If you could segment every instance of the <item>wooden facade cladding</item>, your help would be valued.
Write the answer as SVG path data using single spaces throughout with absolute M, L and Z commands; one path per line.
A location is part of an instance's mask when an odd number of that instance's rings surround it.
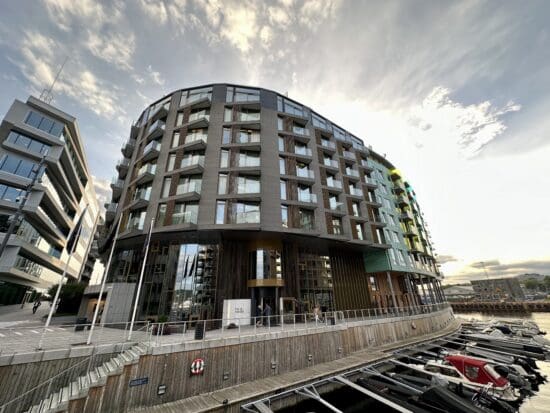
M 331 253 L 331 265 L 332 275 L 334 282 L 334 294 L 335 306 L 340 310 L 348 310 L 365 308 L 369 308 L 372 306 L 370 297 L 368 293 L 369 290 L 367 273 L 365 273 L 363 259 L 361 255 L 353 254 L 347 254 L 341 250 L 336 253 Z

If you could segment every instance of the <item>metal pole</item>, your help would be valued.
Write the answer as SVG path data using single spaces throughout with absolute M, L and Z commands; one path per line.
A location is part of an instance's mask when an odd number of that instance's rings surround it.
M 388 270 L 386 273 L 387 277 L 387 279 L 390 289 L 392 295 L 392 299 L 394 308 L 398 307 L 397 306 L 397 304 L 394 290 L 393 285 L 391 278 L 390 272 Z
M 97 227 L 97 223 L 99 219 L 100 215 L 99 212 L 96 216 L 93 227 L 92 235 L 89 240 L 86 250 L 85 257 L 87 261 L 89 259 L 88 258 L 92 245 L 94 241 L 94 235 Z M 85 264 L 81 266 L 78 277 L 78 282 L 80 282 L 82 277 L 82 273 L 83 273 L 87 263 L 83 263 Z
M 5 234 L 1 245 L 0 246 L 0 260 L 9 240 L 14 231 L 17 224 L 27 201 L 30 193 L 41 173 L 40 172 L 45 162 L 46 153 L 44 154 L 39 163 L 33 169 L 34 174 L 30 184 L 26 188 L 25 193 L 23 197 Z
M 134 306 L 132 317 L 129 330 L 128 337 L 128 342 L 131 338 L 133 330 L 133 326 L 135 321 L 140 294 L 143 281 L 144 275 L 147 259 L 149 248 L 151 235 L 154 223 L 154 217 L 151 220 L 150 228 L 146 243 L 145 249 L 145 253 L 141 270 L 140 274 L 140 278 L 138 284 Z
M 102 281 L 99 294 L 99 300 L 95 310 L 86 345 L 89 345 L 91 342 L 91 340 L 95 324 L 98 316 L 99 310 L 100 305 L 106 282 L 107 277 L 110 267 L 119 231 L 122 220 L 122 214 L 121 214 L 118 221 L 110 253 L 108 259 L 107 265 L 104 270 Z

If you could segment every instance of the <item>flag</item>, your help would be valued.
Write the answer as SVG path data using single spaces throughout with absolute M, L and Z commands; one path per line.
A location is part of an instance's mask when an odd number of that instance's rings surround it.
M 86 205 L 77 222 L 70 232 L 67 242 L 66 247 L 66 252 L 72 253 L 75 248 L 81 233 L 83 223 L 83 219 L 89 205 Z

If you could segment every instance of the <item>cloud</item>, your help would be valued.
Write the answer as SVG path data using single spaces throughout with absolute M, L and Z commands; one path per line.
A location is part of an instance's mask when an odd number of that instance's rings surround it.
M 76 1 L 70 0 L 43 0 L 51 20 L 55 24 L 64 31 L 70 31 L 76 27 L 79 27 L 82 23 L 86 23 L 86 27 L 92 26 L 97 28 L 107 23 L 115 23 L 121 16 L 121 12 L 117 4 L 112 4 L 106 9 L 100 2 L 93 0 L 80 0 Z
M 165 80 L 161 76 L 160 72 L 156 71 L 155 72 L 150 64 L 147 68 L 147 73 L 152 81 L 155 85 L 162 86 L 165 84 Z
M 160 24 L 164 24 L 168 19 L 168 15 L 166 7 L 163 1 L 147 0 L 140 0 L 139 4 L 143 11 L 154 20 L 157 20 Z
M 485 266 L 485 270 L 480 262 L 471 263 L 463 268 L 456 274 L 446 278 L 446 283 L 453 283 L 490 278 L 506 278 L 524 274 L 531 274 L 535 273 L 545 275 L 550 275 L 550 259 L 530 259 L 528 260 L 523 260 L 501 263 L 497 260 L 490 260 L 484 261 Z
M 99 178 L 99 177 L 93 175 L 94 188 L 97 196 L 100 207 L 101 213 L 103 214 L 105 210 L 105 204 L 110 202 L 111 196 L 112 191 L 110 187 L 110 183 L 108 180 Z
M 455 257 L 451 255 L 438 255 L 437 260 L 439 264 L 443 264 L 451 262 L 456 262 L 458 259 Z
M 114 65 L 120 69 L 129 71 L 132 70 L 132 61 L 135 50 L 135 37 L 133 33 L 115 33 L 109 32 L 103 36 L 95 32 L 89 32 L 87 40 L 85 44 L 92 54 L 96 57 Z

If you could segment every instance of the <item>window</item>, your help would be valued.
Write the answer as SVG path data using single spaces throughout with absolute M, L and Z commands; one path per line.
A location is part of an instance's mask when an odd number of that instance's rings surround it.
M 402 251 L 401 250 L 397 250 L 397 257 L 400 265 L 405 266 L 406 264 L 404 255 Z
M 228 87 L 226 93 L 226 102 L 243 102 L 256 101 L 260 100 L 260 91 L 255 89 L 244 88 L 236 87 Z
M 171 148 L 173 148 L 177 147 L 181 144 L 180 141 L 180 132 L 174 132 L 172 139 Z
M 17 202 L 17 201 L 21 200 L 25 193 L 25 191 L 21 189 L 10 186 L 4 185 L 5 184 L 0 184 L 0 199 L 13 202 Z
M 284 131 L 284 121 L 282 117 L 278 116 L 277 119 L 278 130 L 280 131 Z
M 180 106 L 198 101 L 206 98 L 211 99 L 212 91 L 212 87 L 203 88 L 185 91 L 183 91 L 180 100 Z
M 240 129 L 237 138 L 237 142 L 240 143 L 247 143 L 260 142 L 260 135 L 259 131 L 253 130 Z
M 364 240 L 363 227 L 361 224 L 357 223 L 356 226 L 357 239 L 362 240 Z
M 292 132 L 295 134 L 307 136 L 309 136 L 309 129 L 306 128 L 306 127 L 295 122 L 293 122 L 292 128 Z
M 282 180 L 280 182 L 280 195 L 282 200 L 286 200 L 287 198 L 287 194 L 286 181 Z
M 184 113 L 182 112 L 178 112 L 177 114 L 176 125 L 174 126 L 178 127 L 182 125 L 183 125 L 183 121 Z
M 184 224 L 189 223 L 196 224 L 198 215 L 198 207 L 199 207 L 197 203 L 176 203 L 174 209 L 172 217 L 172 225 Z
M 166 214 L 166 210 L 167 206 L 165 203 L 161 203 L 163 204 L 159 204 L 157 214 L 155 226 L 164 226 Z
M 24 177 L 29 178 L 33 176 L 33 170 L 39 166 L 33 162 L 23 159 L 22 159 L 10 154 L 11 155 L 4 154 L 0 161 L 0 170 L 1 170 Z
M 220 161 L 220 167 L 223 168 L 227 168 L 229 165 L 229 151 L 227 150 L 221 150 Z
M 238 166 L 241 167 L 255 167 L 260 166 L 260 157 L 258 153 L 254 152 L 247 151 L 243 151 L 239 153 L 239 157 Z
M 312 114 L 312 120 L 314 127 L 321 128 L 326 130 L 330 130 L 330 123 L 325 119 L 315 114 Z
M 334 235 L 342 235 L 343 233 L 342 226 L 342 222 L 340 218 L 333 217 L 332 220 L 332 225 L 333 231 L 332 231 Z
M 285 141 L 283 137 L 279 136 L 278 139 L 278 148 L 280 152 L 284 152 L 285 150 Z
M 353 202 L 352 205 L 352 211 L 353 215 L 359 217 L 360 215 L 360 207 L 359 203 L 355 202 Z
M 24 122 L 29 125 L 35 128 L 43 131 L 49 134 L 59 138 L 62 134 L 65 126 L 61 123 L 53 120 L 33 111 L 30 111 L 27 116 Z
M 168 178 L 164 178 L 162 189 L 161 199 L 162 198 L 166 198 L 169 196 L 171 184 L 171 177 L 166 177 Z
M 314 212 L 310 210 L 302 209 L 300 209 L 299 212 L 300 224 L 301 229 L 312 230 L 314 229 Z
M 377 291 L 378 289 L 377 279 L 373 276 L 369 276 L 369 283 L 372 291 Z
M 150 198 L 152 187 L 150 186 L 144 186 L 142 187 L 137 187 L 134 193 L 134 200 L 144 200 L 148 201 Z
M 309 150 L 305 144 L 303 144 L 296 142 L 295 147 L 295 153 L 300 155 L 311 156 L 311 150 Z
M 203 119 L 209 120 L 209 114 L 210 110 L 208 109 L 194 109 L 190 112 L 188 123 L 196 121 Z
M 246 203 L 236 203 L 235 206 L 235 223 L 239 224 L 244 223 L 260 223 L 260 207 L 258 204 Z
M 224 122 L 231 122 L 232 120 L 232 112 L 233 112 L 231 108 L 225 108 L 224 113 Z
M 176 190 L 176 195 L 184 194 L 186 193 L 195 192 L 200 193 L 201 191 L 202 179 L 202 175 L 194 175 L 192 176 L 180 176 Z
M 181 164 L 182 168 L 190 166 L 197 165 L 204 166 L 204 151 L 194 151 L 192 152 L 186 152 L 182 159 Z
M 241 108 L 240 110 L 236 112 L 236 120 L 241 122 L 258 121 L 260 120 L 260 110 L 254 109 L 245 108 Z
M 224 224 L 225 222 L 225 201 L 217 201 L 216 208 L 216 224 Z
M 282 225 L 284 228 L 288 228 L 288 207 L 286 206 L 282 206 L 281 209 L 281 213 Z
M 218 194 L 227 194 L 228 188 L 228 175 L 226 174 L 219 174 L 218 183 Z
M 222 142 L 223 144 L 227 144 L 231 143 L 231 128 L 224 127 L 223 129 L 222 136 Z
M 43 154 L 47 154 L 51 146 L 40 142 L 34 139 L 18 133 L 13 131 L 11 131 L 6 139 L 6 141 L 14 144 L 21 147 L 37 153 Z
M 279 167 L 280 173 L 281 175 L 285 175 L 286 173 L 285 159 L 280 157 L 279 160 Z
M 339 201 L 338 203 L 338 199 L 336 195 L 333 195 L 329 197 L 329 205 L 330 209 L 336 210 L 339 209 L 342 204 Z
M 393 242 L 398 243 L 399 243 L 399 240 L 398 233 L 394 231 L 391 231 L 392 238 Z
M 132 211 L 129 215 L 127 227 L 128 230 L 143 230 L 146 213 L 145 209 L 139 211 Z
M 167 168 L 166 171 L 170 171 L 174 170 L 176 157 L 176 154 L 170 154 L 168 160 L 167 164 Z
M 184 141 L 185 144 L 201 140 L 205 142 L 207 141 L 207 130 L 205 129 L 194 129 L 189 131 L 188 132 Z
M 238 176 L 237 192 L 238 194 L 255 193 L 260 193 L 260 179 L 257 177 Z
M 304 117 L 308 117 L 308 112 L 302 106 L 280 96 L 278 96 L 277 101 L 277 107 L 279 112 L 285 112 L 294 115 Z

